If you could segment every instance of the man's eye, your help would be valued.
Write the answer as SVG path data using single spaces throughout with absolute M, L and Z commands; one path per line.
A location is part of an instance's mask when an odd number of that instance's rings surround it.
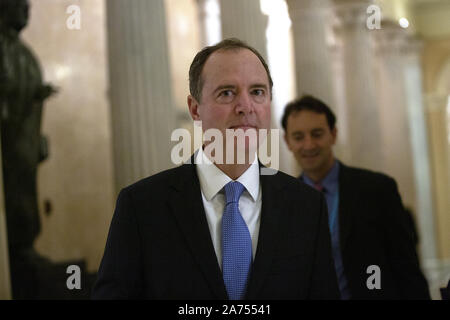
M 232 90 L 222 90 L 224 91 L 220 91 L 216 100 L 217 102 L 227 104 L 227 103 L 231 103 L 234 100 L 235 96 L 235 92 Z
M 234 93 L 230 90 L 224 90 L 226 91 L 222 91 L 220 94 L 220 96 L 227 97 L 231 97 L 233 94 Z
M 252 94 L 258 96 L 264 95 L 264 90 L 260 89 L 256 89 L 252 91 Z
M 323 133 L 321 132 L 314 132 L 316 133 L 312 133 L 312 137 L 316 138 L 320 138 L 321 137 Z

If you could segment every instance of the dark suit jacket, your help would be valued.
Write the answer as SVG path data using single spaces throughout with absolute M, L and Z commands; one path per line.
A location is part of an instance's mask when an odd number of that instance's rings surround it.
M 92 299 L 228 299 L 227 294 L 212 242 L 202 201 L 200 186 L 194 165 L 185 164 L 179 167 L 165 171 L 140 181 L 122 190 L 118 198 L 96 284 L 93 289 Z M 339 299 L 339 293 L 331 253 L 330 238 L 327 222 L 326 203 L 323 195 L 294 178 L 279 172 L 273 176 L 261 175 L 262 193 L 262 203 L 260 229 L 256 255 L 252 268 L 246 295 L 246 299 Z
M 346 166 L 341 163 L 339 177 L 339 211 L 340 245 L 344 268 L 352 296 L 356 299 L 430 299 L 427 283 L 420 269 L 414 241 L 414 232 L 411 226 L 411 220 L 404 208 L 394 180 L 386 175 L 369 171 Z M 381 290 L 368 290 L 366 283 L 367 279 L 371 274 L 366 273 L 367 267 L 371 265 L 378 265 L 381 270 Z

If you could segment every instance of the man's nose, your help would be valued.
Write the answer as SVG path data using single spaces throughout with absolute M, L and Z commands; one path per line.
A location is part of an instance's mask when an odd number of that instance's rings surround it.
M 307 150 L 314 149 L 315 147 L 315 143 L 311 136 L 310 135 L 306 135 L 303 142 L 303 148 Z
M 236 106 L 235 109 L 237 114 L 241 113 L 248 114 L 252 112 L 253 110 L 253 106 L 251 98 L 249 94 L 245 92 L 244 93 L 240 93 L 236 102 Z

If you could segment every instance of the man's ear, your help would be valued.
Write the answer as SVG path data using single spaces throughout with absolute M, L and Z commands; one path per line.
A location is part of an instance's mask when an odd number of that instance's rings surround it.
M 194 121 L 199 120 L 200 120 L 199 109 L 199 104 L 197 101 L 192 95 L 188 95 L 187 100 L 189 111 L 191 116 Z
M 331 134 L 333 137 L 333 144 L 335 144 L 337 139 L 337 128 L 336 126 L 331 130 Z

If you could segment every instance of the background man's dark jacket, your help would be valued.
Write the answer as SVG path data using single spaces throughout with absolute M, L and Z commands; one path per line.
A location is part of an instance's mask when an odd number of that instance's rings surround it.
M 95 299 L 118 299 L 137 298 L 160 299 L 227 299 L 227 294 L 212 242 L 203 206 L 199 182 L 194 165 L 185 164 L 177 168 L 168 170 L 140 181 L 122 190 L 118 198 L 96 284 L 91 295 Z M 252 268 L 246 295 L 246 299 L 339 299 L 339 293 L 331 253 L 325 197 L 296 179 L 278 171 L 276 175 L 261 175 L 262 193 L 261 221 L 256 255 Z
M 427 283 L 420 269 L 414 241 L 414 231 L 411 225 L 411 219 L 404 209 L 395 181 L 391 178 L 382 174 L 346 166 L 341 163 L 339 177 L 339 213 L 340 243 L 345 275 L 348 280 L 351 294 L 357 299 L 430 299 Z M 368 290 L 366 283 L 369 276 L 366 272 L 369 265 L 378 265 L 381 270 L 381 290 Z

